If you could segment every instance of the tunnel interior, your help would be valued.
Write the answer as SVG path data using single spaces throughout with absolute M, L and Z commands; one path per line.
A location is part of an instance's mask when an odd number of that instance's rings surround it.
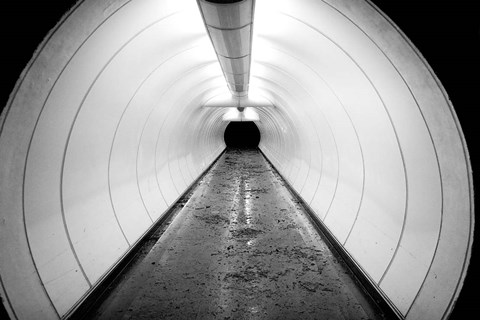
M 256 149 L 258 146 L 261 138 L 260 136 L 260 132 L 255 122 L 251 121 L 231 121 L 227 126 L 225 130 L 224 137 L 225 143 L 227 148 L 246 149 Z
M 22 73 L 0 118 L 0 296 L 11 319 L 65 318 L 86 298 L 225 149 L 229 142 L 243 137 L 246 128 L 227 138 L 228 119 L 253 119 L 261 137 L 257 146 L 294 191 L 303 199 L 337 244 L 402 319 L 445 319 L 451 313 L 463 284 L 469 263 L 474 231 L 473 186 L 469 156 L 463 133 L 448 95 L 423 56 L 395 24 L 370 1 L 256 0 L 251 61 L 237 57 L 230 66 L 221 66 L 194 0 L 114 0 L 107 1 L 78 1 L 45 38 Z M 231 67 L 250 66 L 249 96 L 264 102 L 247 117 L 227 113 L 232 108 L 218 107 L 230 93 L 225 81 L 225 73 L 240 83 L 248 83 Z M 214 31 L 221 38 L 231 31 Z M 244 4 L 250 0 L 230 2 Z

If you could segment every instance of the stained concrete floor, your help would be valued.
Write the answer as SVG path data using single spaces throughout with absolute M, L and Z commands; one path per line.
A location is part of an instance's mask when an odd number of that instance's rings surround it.
M 299 203 L 284 185 L 282 180 L 258 150 L 228 150 L 204 177 L 186 202 L 180 202 L 174 216 L 154 238 L 155 244 L 143 253 L 96 311 L 93 318 L 100 319 L 374 319 L 382 319 L 375 306 L 359 288 L 345 267 L 332 253 L 317 232 Z

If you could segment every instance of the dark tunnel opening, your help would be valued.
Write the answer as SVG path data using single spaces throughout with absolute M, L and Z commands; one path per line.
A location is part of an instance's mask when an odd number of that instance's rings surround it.
M 258 147 L 260 140 L 260 132 L 256 124 L 252 121 L 248 121 L 244 122 L 230 122 L 225 129 L 224 138 L 227 148 L 248 149 L 254 149 Z

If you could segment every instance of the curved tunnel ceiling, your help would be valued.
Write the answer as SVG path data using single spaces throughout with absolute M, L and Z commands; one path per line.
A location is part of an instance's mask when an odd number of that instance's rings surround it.
M 1 294 L 10 317 L 21 319 L 66 317 L 224 149 L 223 133 L 228 122 L 222 120 L 229 108 L 207 107 L 207 102 L 230 94 L 195 1 L 183 0 L 108 1 L 82 1 L 75 6 L 39 48 L 14 91 L 2 116 L 0 143 L 1 185 L 0 211 L 3 219 L 0 250 Z M 311 208 L 340 245 L 396 311 L 405 319 L 440 319 L 448 316 L 460 291 L 468 264 L 473 236 L 473 192 L 468 152 L 457 118 L 441 84 L 409 40 L 375 7 L 366 1 L 257 0 L 255 8 L 249 94 L 269 102 L 268 106 L 256 108 L 261 136 L 260 149 Z

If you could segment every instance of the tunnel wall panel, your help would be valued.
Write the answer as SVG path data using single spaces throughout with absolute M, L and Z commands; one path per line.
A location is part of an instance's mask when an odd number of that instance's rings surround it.
M 376 25 L 365 23 L 366 32 L 374 36 L 404 79 L 416 100 L 429 131 L 435 148 L 438 164 L 435 166 L 431 158 L 434 154 L 430 151 L 430 158 L 418 160 L 431 164 L 431 168 L 424 170 L 419 176 L 412 164 L 411 169 L 414 173 L 409 175 L 411 181 L 417 188 L 423 184 L 423 191 L 415 194 L 422 197 L 419 201 L 430 204 L 428 229 L 421 233 L 415 232 L 419 226 L 412 224 L 406 226 L 405 231 L 411 238 L 413 233 L 417 236 L 428 234 L 425 244 L 429 243 L 421 254 L 415 250 L 410 251 L 415 254 L 418 266 L 417 272 L 422 273 L 426 271 L 425 260 L 430 259 L 431 255 L 436 255 L 423 279 L 438 278 L 438 274 L 433 273 L 436 268 L 436 260 L 443 256 L 442 250 L 449 251 L 448 256 L 452 261 L 448 262 L 440 258 L 443 264 L 439 269 L 447 270 L 452 275 L 450 279 L 461 279 L 459 274 L 464 271 L 465 258 L 460 258 L 468 250 L 471 234 L 471 220 L 472 215 L 467 212 L 471 209 L 469 202 L 465 197 L 469 198 L 471 192 L 467 191 L 469 183 L 468 158 L 461 132 L 451 106 L 439 82 L 420 56 L 403 35 L 393 28 L 382 30 L 387 32 L 372 32 Z M 407 315 L 415 319 L 419 314 L 434 319 L 444 317 L 452 306 L 452 302 L 454 288 L 453 283 L 440 281 L 430 282 L 431 287 L 425 282 L 421 283 L 421 290 L 416 298 L 424 303 L 414 303 Z M 457 234 L 452 237 L 446 233 L 444 227 L 454 225 L 446 222 L 444 218 L 453 216 L 457 218 Z M 438 293 L 429 295 L 429 302 L 417 298 L 423 295 L 423 290 L 429 287 L 433 291 L 442 291 L 441 298 Z M 416 212 L 412 210 L 413 219 L 424 219 L 426 211 Z M 457 202 L 464 205 L 448 207 L 447 202 L 455 196 Z M 436 166 L 439 170 L 441 181 L 435 184 L 436 176 L 431 170 Z M 427 149 L 430 144 L 421 145 L 419 140 L 424 134 L 416 138 L 417 147 Z M 433 235 L 441 222 L 440 234 L 436 240 Z M 425 157 L 418 148 L 415 152 L 421 157 Z M 368 6 L 361 6 L 362 10 L 373 10 Z M 449 244 L 442 242 L 445 238 L 449 238 Z M 411 312 L 417 308 L 421 309 L 415 311 L 415 317 Z M 455 179 L 449 176 L 454 172 Z M 464 250 L 455 251 L 463 246 Z M 456 149 L 456 154 L 449 153 Z M 453 166 L 454 161 L 459 165 Z M 428 194 L 430 201 L 426 201 Z M 445 137 L 455 138 L 451 140 Z M 418 281 L 415 288 L 419 285 Z
M 344 107 L 357 133 L 365 163 L 365 182 L 360 209 L 347 238 L 341 226 L 350 221 L 347 214 L 356 202 L 351 196 L 360 189 L 356 185 L 350 194 L 337 190 L 351 175 L 339 176 L 331 208 L 324 223 L 338 240 L 346 240 L 345 248 L 403 317 L 437 319 L 446 316 L 451 309 L 456 289 L 451 285 L 462 283 L 460 272 L 465 271 L 465 258 L 460 258 L 470 249 L 471 219 L 469 170 L 464 143 L 454 114 L 441 86 L 422 58 L 403 35 L 373 7 L 361 1 L 344 1 L 336 2 L 306 1 L 309 5 L 292 7 L 289 1 L 275 2 L 276 15 L 258 5 L 256 31 L 264 46 L 254 54 L 253 69 L 261 62 L 265 49 L 273 49 L 300 60 L 322 78 Z M 433 270 L 437 268 L 442 245 L 450 257 L 456 247 L 459 258 L 453 263 L 441 260 L 452 275 L 452 283 L 439 281 L 434 284 Z M 450 207 L 448 217 L 457 216 L 461 232 L 453 236 L 445 229 L 446 205 L 452 195 L 465 206 Z M 320 82 L 306 76 L 306 71 L 291 72 L 303 88 L 318 88 Z M 339 174 L 349 166 L 358 173 L 361 162 L 339 153 Z M 300 68 L 287 57 L 277 57 L 268 59 L 278 69 L 287 70 Z M 284 108 L 293 108 L 296 113 L 308 112 L 300 98 L 283 105 L 273 98 L 274 103 Z M 268 11 L 269 23 L 283 26 L 280 37 L 263 25 L 259 16 Z M 321 216 L 323 211 L 316 201 L 325 201 L 325 193 L 320 187 L 310 205 L 316 214 Z M 332 130 L 340 148 L 349 145 L 341 141 L 346 136 L 355 141 L 350 132 Z M 280 167 L 279 171 L 304 198 L 310 199 L 292 183 L 290 172 Z M 445 185 L 456 185 L 461 191 L 445 197 Z M 265 142 L 260 145 L 267 157 L 274 152 L 267 149 L 281 150 Z M 450 144 L 458 148 L 456 155 L 440 152 Z M 308 123 L 303 122 L 295 128 L 309 135 Z M 443 285 L 450 287 L 440 296 L 434 293 Z M 342 118 L 337 116 L 328 120 L 333 127 Z M 444 243 L 440 232 L 453 242 L 448 245 Z M 333 172 L 322 170 L 322 180 L 328 173 L 335 179 Z M 324 104 L 316 102 L 316 109 L 324 111 Z M 295 153 L 294 149 L 284 150 L 285 156 Z M 445 178 L 453 171 L 456 179 Z M 307 90 L 315 97 L 319 90 Z M 268 141 L 287 146 L 284 141 Z M 261 74 L 265 78 L 279 77 Z M 460 163 L 457 167 L 451 166 L 453 162 Z M 289 24 L 288 18 L 297 21 Z M 295 143 L 300 144 L 305 140 L 300 139 Z M 418 298 L 425 293 L 428 298 Z M 315 38 L 311 45 L 304 45 Z M 275 153 L 276 159 L 283 156 Z M 313 31 L 312 35 L 301 37 Z M 265 57 L 272 56 L 270 51 Z
M 9 116 L 8 123 L 27 125 L 26 119 L 30 118 L 31 128 L 38 121 L 31 136 L 26 136 L 25 146 L 30 147 L 25 180 L 25 215 L 34 263 L 28 279 L 23 272 L 21 284 L 12 286 L 10 277 L 3 281 L 8 296 L 13 302 L 12 307 L 14 318 L 53 318 L 64 315 L 116 262 L 167 208 L 157 184 L 144 183 L 156 175 L 154 170 L 146 171 L 141 160 L 147 150 L 140 147 L 139 139 L 146 139 L 145 123 L 153 111 L 168 105 L 177 115 L 164 140 L 153 137 L 154 142 L 171 139 L 182 145 L 158 145 L 159 152 L 168 152 L 166 165 L 176 166 L 175 179 L 181 176 L 180 188 L 170 200 L 170 205 L 186 188 L 224 149 L 222 136 L 217 133 L 194 140 L 181 136 L 182 130 L 170 130 L 175 127 L 186 128 L 186 110 L 177 107 L 185 100 L 192 102 L 187 107 L 199 106 L 194 94 L 178 94 L 181 90 L 188 93 L 188 86 L 174 88 L 179 96 L 184 96 L 180 102 L 174 97 L 169 101 L 155 93 L 171 85 L 172 78 L 181 77 L 185 69 L 193 68 L 203 76 L 205 51 L 212 51 L 204 34 L 187 32 L 186 37 L 159 37 L 165 30 L 177 28 L 177 24 L 190 18 L 191 10 L 180 17 L 174 15 L 185 3 L 175 4 L 171 1 L 163 1 L 161 11 L 150 10 L 153 2 L 126 6 L 111 14 L 115 16 L 99 26 L 80 46 L 64 47 L 58 51 L 46 51 L 50 61 L 56 61 L 54 57 L 65 57 L 62 72 L 57 74 L 50 93 L 40 88 L 37 96 L 43 94 L 43 100 L 26 95 L 19 94 L 16 104 L 23 99 L 23 104 L 39 106 L 30 113 L 18 106 L 13 108 L 20 111 L 19 119 Z M 74 23 L 58 31 L 60 41 L 71 38 L 73 26 L 82 25 L 81 30 L 90 20 L 72 16 Z M 196 177 L 185 167 L 187 156 L 202 164 L 196 164 Z M 158 178 L 165 181 L 164 189 L 171 189 L 174 182 L 169 172 Z M 179 55 L 173 65 L 178 68 L 158 67 L 173 55 Z M 38 76 L 32 71 L 26 75 L 26 83 L 38 81 Z M 23 249 L 17 245 L 12 250 L 28 253 L 30 249 L 24 244 Z M 150 84 L 141 83 L 153 71 L 161 75 L 149 78 Z M 50 81 L 56 74 L 41 70 Z M 196 122 L 197 127 L 189 127 L 192 133 L 205 124 Z M 142 20 L 127 18 L 139 14 L 146 19 Z M 174 46 L 177 38 L 179 44 L 188 41 L 188 46 Z M 76 13 L 80 14 L 89 3 L 84 3 Z M 2 129 L 2 143 L 6 142 L 6 131 Z M 189 56 L 181 55 L 189 50 L 197 51 Z M 221 78 L 220 67 L 212 71 Z M 28 301 L 27 305 L 14 305 L 21 301 Z M 138 90 L 145 90 L 137 101 Z M 204 110 L 208 118 L 214 111 Z M 193 143 L 197 144 L 196 148 L 183 145 Z M 201 27 L 201 19 L 197 17 L 196 23 Z M 174 140 L 178 133 L 183 139 Z M 21 224 L 22 214 L 16 216 Z M 29 263 L 22 262 L 25 269 Z M 137 108 L 130 105 L 133 100 Z M 167 43 L 170 50 L 164 50 Z M 191 155 L 192 148 L 197 155 Z M 96 24 L 104 17 L 97 18 Z M 22 298 L 15 298 L 18 293 Z
M 363 54 L 358 58 L 370 63 L 362 64 L 382 98 L 385 104 L 389 106 L 389 112 L 398 135 L 401 146 L 408 178 L 407 184 L 408 194 L 408 210 L 402 235 L 402 245 L 397 247 L 396 257 L 389 270 L 390 278 L 394 274 L 411 274 L 412 276 L 400 281 L 401 276 L 390 281 L 389 286 L 383 282 L 382 288 L 388 292 L 395 290 L 398 298 L 402 303 L 398 305 L 403 313 L 406 313 L 411 302 L 415 296 L 415 292 L 410 288 L 418 288 L 421 284 L 423 279 L 421 275 L 427 270 L 434 251 L 439 230 L 440 216 L 436 213 L 441 211 L 441 187 L 436 156 L 429 133 L 424 125 L 424 120 L 419 110 L 416 102 L 404 82 L 389 60 L 385 59 L 382 53 L 371 50 L 359 50 L 353 47 L 348 52 Z M 349 40 L 348 45 L 352 47 L 356 43 Z M 418 235 L 422 235 L 420 242 Z M 360 35 L 355 39 L 361 39 Z M 409 232 L 410 228 L 415 230 Z M 385 92 L 390 94 L 381 94 Z

